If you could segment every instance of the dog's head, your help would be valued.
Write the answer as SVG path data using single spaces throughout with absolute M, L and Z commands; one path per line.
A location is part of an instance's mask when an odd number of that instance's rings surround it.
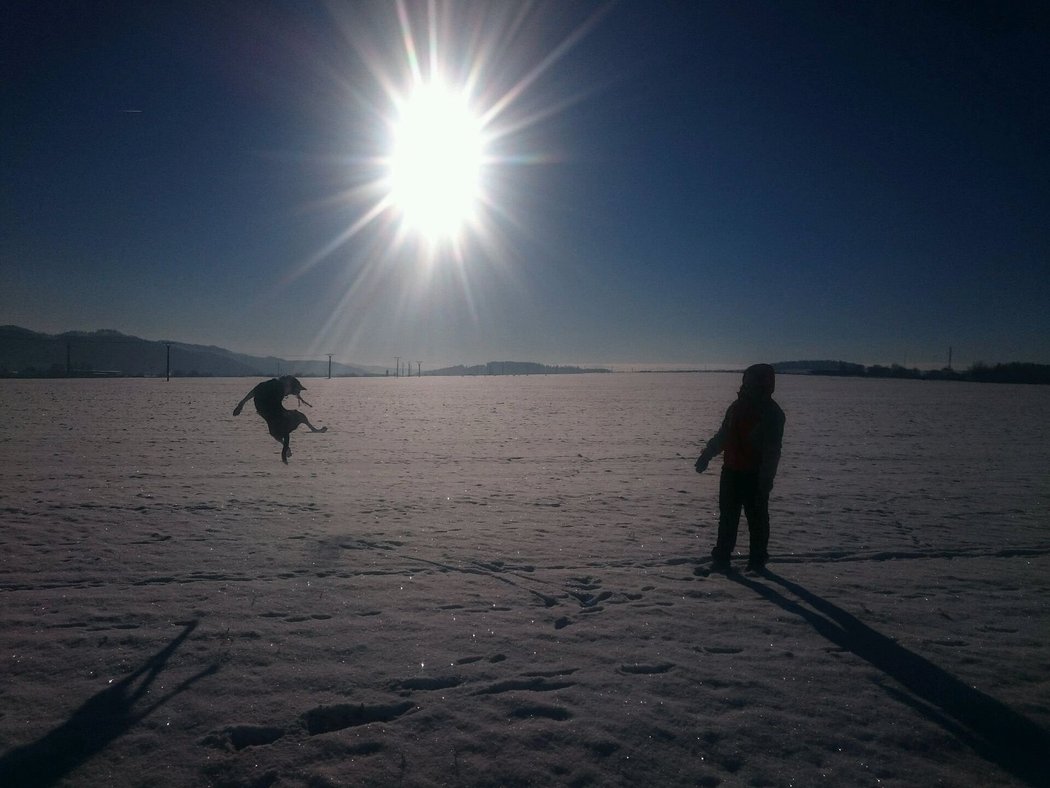
M 289 375 L 285 375 L 280 378 L 283 388 L 283 396 L 296 396 L 300 404 L 310 406 L 310 403 L 306 402 L 301 396 L 301 392 L 307 389 L 296 377 Z
M 281 382 L 282 382 L 285 394 L 297 395 L 306 389 L 296 377 L 289 375 L 285 375 L 280 378 Z

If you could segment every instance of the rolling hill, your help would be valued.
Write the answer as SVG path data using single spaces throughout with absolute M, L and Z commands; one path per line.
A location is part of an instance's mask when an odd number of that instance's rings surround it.
M 328 375 L 328 360 L 287 360 L 272 356 L 262 357 L 238 353 L 221 347 L 197 345 L 167 340 L 148 340 L 106 329 L 90 332 L 72 331 L 59 334 L 45 334 L 10 325 L 0 326 L 0 376 L 165 376 L 170 368 L 172 376 L 207 376 L 226 377 L 292 374 L 304 376 Z M 367 369 L 332 361 L 332 376 L 361 376 L 371 374 Z

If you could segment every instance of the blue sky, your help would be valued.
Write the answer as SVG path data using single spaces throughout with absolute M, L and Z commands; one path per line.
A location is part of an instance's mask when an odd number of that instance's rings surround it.
M 1038 4 L 685 2 L 403 3 L 377 2 L 15 3 L 3 30 L 0 321 L 45 331 L 110 328 L 149 338 L 215 344 L 245 352 L 300 357 L 331 353 L 346 363 L 391 364 L 394 356 L 423 360 L 426 366 L 508 359 L 563 363 L 714 365 L 807 358 L 834 358 L 867 363 L 942 364 L 951 344 L 957 367 L 977 361 L 1050 361 L 1050 41 Z M 376 160 L 388 149 L 392 93 L 406 89 L 412 75 L 404 41 L 412 40 L 425 73 L 432 47 L 447 80 L 474 73 L 473 101 L 482 110 L 498 105 L 485 175 L 489 205 L 456 245 L 426 246 L 385 214 L 361 222 L 375 203 Z

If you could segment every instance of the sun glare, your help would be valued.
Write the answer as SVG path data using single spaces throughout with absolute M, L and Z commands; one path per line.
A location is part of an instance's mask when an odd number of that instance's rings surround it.
M 481 194 L 481 176 L 485 151 L 482 122 L 471 110 L 467 97 L 438 82 L 417 85 L 411 94 L 401 102 L 393 125 L 387 177 L 389 199 L 400 214 L 405 226 L 432 240 L 454 237 L 462 227 L 473 219 Z
M 330 238 L 295 267 L 286 281 L 295 280 L 338 252 L 345 261 L 346 286 L 319 336 L 356 342 L 378 297 L 397 298 L 392 307 L 398 316 L 423 304 L 438 310 L 454 303 L 476 319 L 485 298 L 484 288 L 498 282 L 518 284 L 515 266 L 535 229 L 527 219 L 534 176 L 518 180 L 523 167 L 553 163 L 557 157 L 544 149 L 545 135 L 533 133 L 549 118 L 585 97 L 587 91 L 563 95 L 557 90 L 547 93 L 542 81 L 613 6 L 612 2 L 555 15 L 566 23 L 561 37 L 555 39 L 549 9 L 573 6 L 556 0 L 538 3 L 463 3 L 456 0 L 392 0 L 375 4 L 328 4 L 336 29 L 344 34 L 350 50 L 334 54 L 334 65 L 322 56 L 310 65 L 336 75 L 337 86 L 348 101 L 343 127 L 349 134 L 346 150 L 323 159 L 341 166 L 334 176 L 341 187 L 317 205 L 324 210 L 334 206 L 342 223 Z M 344 60 L 351 66 L 342 78 Z

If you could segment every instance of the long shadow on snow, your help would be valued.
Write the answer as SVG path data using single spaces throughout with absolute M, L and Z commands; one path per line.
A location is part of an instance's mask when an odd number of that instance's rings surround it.
M 199 624 L 193 620 L 166 646 L 147 660 L 134 672 L 90 698 L 62 724 L 33 743 L 11 750 L 0 758 L 0 786 L 40 787 L 53 785 L 103 749 L 161 706 L 202 678 L 217 671 L 219 665 L 213 664 L 182 682 L 147 706 L 136 710 L 134 705 L 144 697 L 173 654 Z
M 931 662 L 871 628 L 849 613 L 798 585 L 766 570 L 764 577 L 778 584 L 810 606 L 812 610 L 788 598 L 768 585 L 734 573 L 730 578 L 784 609 L 805 619 L 820 634 L 836 645 L 860 657 L 906 688 L 911 695 L 886 688 L 894 697 L 907 703 L 964 741 L 985 759 L 1032 786 L 1046 786 L 1048 773 L 1047 754 L 1050 750 L 1050 734 L 1028 718 L 1001 702 L 969 686 Z

